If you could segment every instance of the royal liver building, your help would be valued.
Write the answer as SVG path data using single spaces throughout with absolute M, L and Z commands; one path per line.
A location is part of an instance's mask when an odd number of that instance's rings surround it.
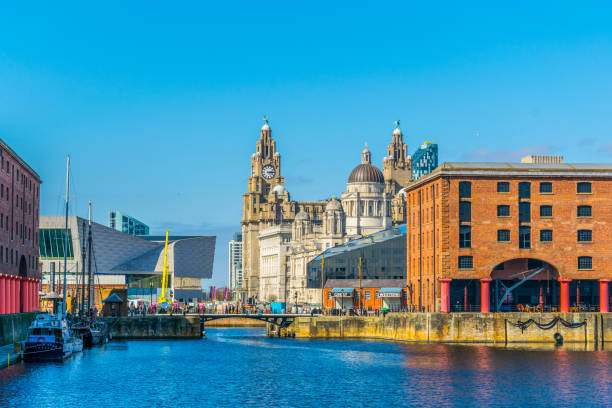
M 339 198 L 333 197 L 324 201 L 300 202 L 291 200 L 281 175 L 281 159 L 269 125 L 266 119 L 260 131 L 260 137 L 256 144 L 256 151 L 251 158 L 251 174 L 248 180 L 248 192 L 243 195 L 243 217 L 242 221 L 243 243 L 243 290 L 246 299 L 253 301 L 278 301 L 290 303 L 320 303 L 321 290 L 307 289 L 306 265 L 310 260 L 329 247 L 400 224 L 405 223 L 405 200 L 402 188 L 411 178 L 411 161 L 397 121 L 383 164 L 383 171 L 371 163 L 371 153 L 366 146 L 361 153 L 361 162 L 349 174 L 346 190 Z

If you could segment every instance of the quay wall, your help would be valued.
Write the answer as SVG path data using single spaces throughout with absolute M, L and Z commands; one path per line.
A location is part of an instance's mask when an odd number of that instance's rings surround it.
M 111 337 L 114 339 L 193 339 L 202 337 L 202 329 L 200 323 L 200 318 L 196 316 L 164 315 L 156 315 L 154 316 L 107 317 L 102 318 L 109 326 Z
M 205 327 L 234 328 L 245 327 L 243 328 L 256 327 L 266 327 L 266 323 L 258 320 L 246 318 L 222 318 L 205 322 Z
M 389 313 L 386 317 L 336 316 L 298 317 L 285 333 L 282 329 L 280 335 L 301 338 L 327 338 L 380 339 L 421 342 L 500 344 L 519 343 L 557 343 L 554 337 L 557 332 L 562 336 L 564 343 L 586 343 L 600 345 L 612 341 L 612 313 L 605 314 L 597 313 Z M 541 324 L 550 323 L 557 316 L 568 322 L 580 323 L 586 321 L 586 325 L 578 328 L 567 328 L 559 321 L 549 330 L 541 329 L 534 324 L 523 330 L 511 324 L 520 321 L 524 322 L 531 319 Z M 270 325 L 267 332 L 273 337 L 280 334 Z
M 37 313 L 19 313 L 15 314 L 0 315 L 0 347 L 16 343 L 25 339 L 30 325 L 36 317 Z

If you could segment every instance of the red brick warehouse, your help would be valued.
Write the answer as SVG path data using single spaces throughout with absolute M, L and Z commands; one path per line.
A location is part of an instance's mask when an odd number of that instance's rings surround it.
M 564 164 L 561 159 L 538 158 L 548 163 L 444 163 L 433 172 L 407 186 L 407 284 L 409 303 L 421 311 L 464 311 L 555 310 L 561 311 L 580 310 L 609 312 L 608 284 L 612 276 L 612 164 Z
M 37 311 L 39 306 L 38 296 L 41 273 L 39 265 L 39 244 L 38 246 L 40 188 L 41 180 L 37 173 L 14 152 L 4 141 L 0 138 L 0 314 L 7 314 Z

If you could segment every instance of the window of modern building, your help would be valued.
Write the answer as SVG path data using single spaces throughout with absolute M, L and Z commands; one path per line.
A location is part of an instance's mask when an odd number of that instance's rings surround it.
M 587 205 L 577 206 L 577 216 L 580 217 L 591 217 L 592 215 L 592 207 Z
M 60 259 L 64 257 L 65 233 L 64 229 L 40 229 L 41 238 L 39 247 L 40 257 L 48 259 Z M 72 241 L 71 230 L 68 230 L 68 241 L 67 256 L 69 259 L 73 259 L 73 243 Z
M 582 257 L 578 257 L 578 269 L 588 270 L 592 269 L 592 257 L 584 256 L 580 256 Z
M 589 182 L 579 182 L 577 185 L 577 193 L 581 194 L 590 193 L 592 192 L 591 187 L 591 183 Z
M 540 216 L 543 217 L 552 217 L 552 206 L 550 205 L 543 205 L 541 206 L 540 207 Z
M 510 215 L 510 206 L 508 205 L 498 205 L 497 208 L 497 216 L 500 217 L 509 217 Z
M 471 198 L 471 182 L 463 181 L 459 183 L 459 198 Z
M 531 248 L 530 231 L 530 227 L 528 226 L 521 226 L 519 229 L 519 248 L 522 249 L 527 249 Z
M 471 202 L 467 201 L 460 201 L 460 206 L 459 210 L 460 214 L 459 213 L 460 222 L 471 222 Z
M 520 202 L 519 205 L 519 222 L 530 222 L 530 202 Z
M 497 240 L 500 242 L 509 242 L 510 240 L 510 230 L 498 230 L 497 233 Z
M 458 259 L 458 268 L 461 269 L 472 269 L 473 267 L 473 257 L 471 256 L 459 256 Z
M 460 226 L 459 243 L 459 247 L 462 248 L 471 248 L 471 227 L 469 226 Z
M 498 182 L 497 185 L 497 192 L 500 193 L 509 193 L 510 189 L 510 185 L 509 182 Z
M 584 229 L 586 230 L 578 230 L 577 234 L 577 238 L 578 242 L 592 242 L 592 230 L 588 230 Z
M 543 242 L 552 242 L 552 230 L 541 230 L 540 233 L 540 241 Z
M 551 193 L 552 193 L 552 183 L 550 182 L 541 182 L 539 188 L 540 186 L 540 193 L 544 194 Z
M 531 186 L 529 182 L 520 182 L 519 185 L 519 199 L 526 199 L 530 198 L 530 188 Z

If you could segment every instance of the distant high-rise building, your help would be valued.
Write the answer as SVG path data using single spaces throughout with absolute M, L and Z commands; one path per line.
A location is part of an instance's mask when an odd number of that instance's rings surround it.
M 420 178 L 432 172 L 436 168 L 438 167 L 438 145 L 430 142 L 426 142 L 412 155 L 412 179 L 415 180 Z
M 109 214 L 109 227 L 118 231 L 120 231 L 130 235 L 149 235 L 149 226 L 134 218 L 125 214 L 123 214 L 117 211 L 111 211 Z
M 235 232 L 232 239 L 229 243 L 229 288 L 233 290 L 234 289 L 242 289 L 242 232 Z

